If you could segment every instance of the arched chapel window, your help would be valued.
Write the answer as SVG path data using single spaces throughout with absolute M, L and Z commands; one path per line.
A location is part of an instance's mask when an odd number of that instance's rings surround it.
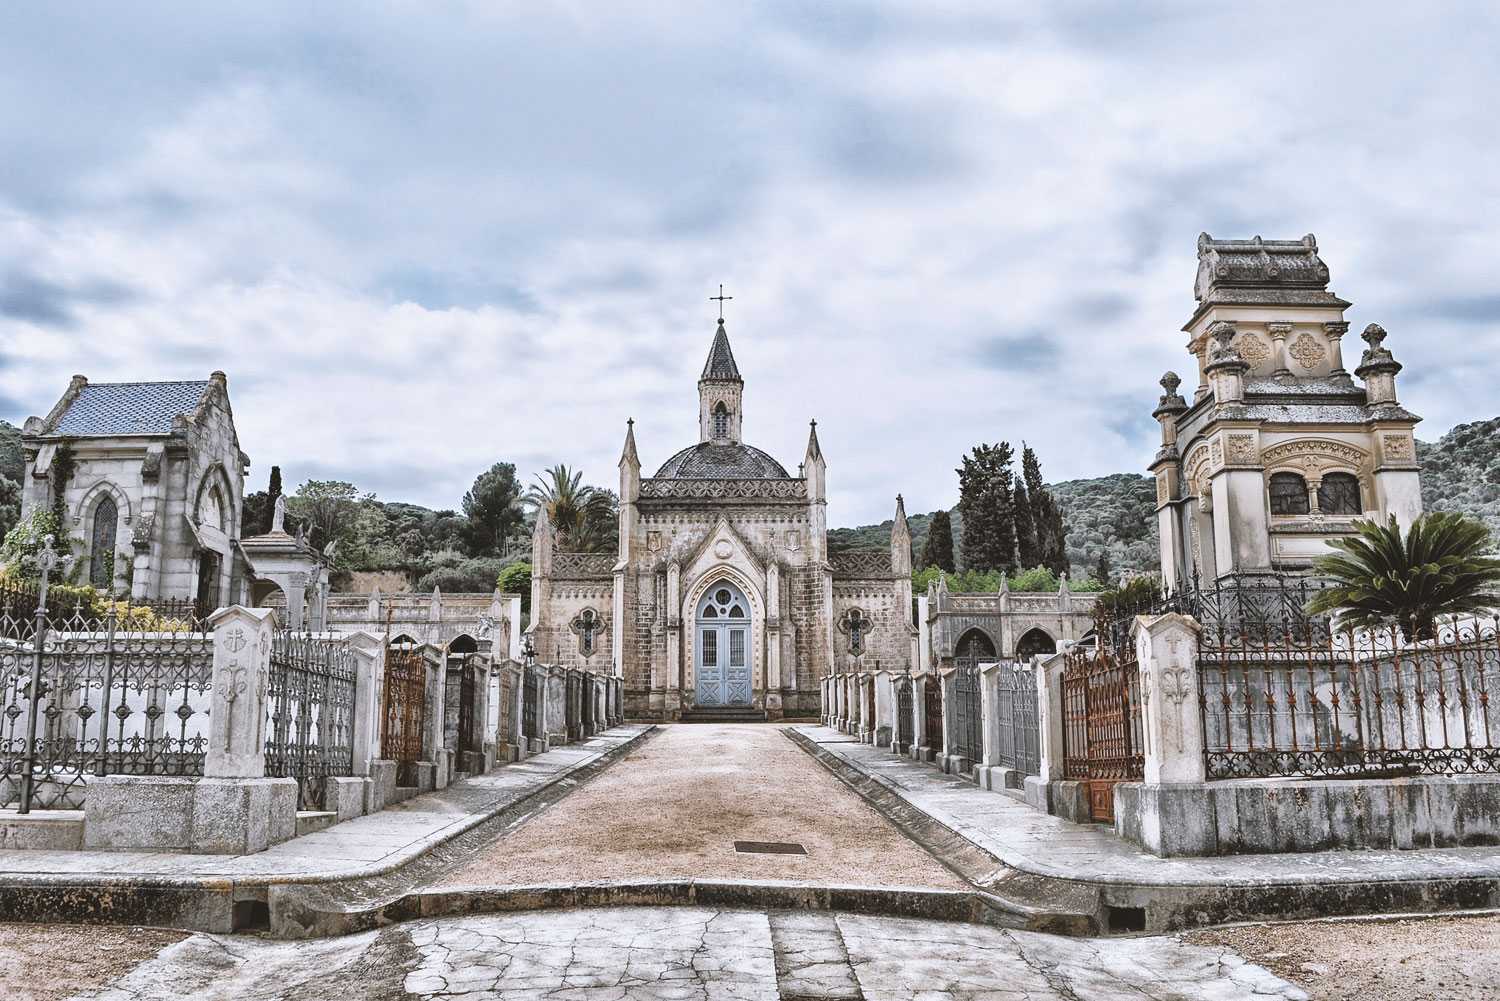
M 1052 654 L 1056 652 L 1056 644 L 1050 635 L 1040 628 L 1032 628 L 1023 635 L 1017 643 L 1016 652 L 1016 659 L 1026 661 L 1038 654 Z
M 1269 488 L 1271 513 L 1278 515 L 1296 515 L 1309 513 L 1309 500 L 1306 482 L 1299 474 L 1285 472 L 1271 474 Z
M 115 502 L 110 496 L 104 496 L 95 508 L 91 531 L 89 580 L 93 586 L 102 590 L 111 590 L 113 586 L 118 510 Z
M 729 429 L 729 413 L 725 404 L 721 402 L 714 407 L 712 418 L 713 437 L 718 438 L 727 438 Z
M 850 654 L 857 656 L 862 654 L 868 626 L 868 622 L 857 608 L 849 611 L 847 622 Z
M 1354 475 L 1347 473 L 1329 473 L 1323 477 L 1318 489 L 1318 500 L 1319 508 L 1322 513 L 1340 515 L 1358 514 L 1362 512 L 1359 481 Z

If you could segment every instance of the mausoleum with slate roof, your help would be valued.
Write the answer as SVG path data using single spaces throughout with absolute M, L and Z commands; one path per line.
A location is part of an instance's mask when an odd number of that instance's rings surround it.
M 216 371 L 206 380 L 93 384 L 79 374 L 47 415 L 26 420 L 22 439 L 26 464 L 22 514 L 55 507 L 60 496 L 79 580 L 136 600 L 196 599 L 207 611 L 240 600 L 246 565 L 238 548 L 244 477 L 250 459 L 240 450 L 224 374 Z
M 898 497 L 890 550 L 829 554 L 827 540 L 827 466 L 813 422 L 798 474 L 744 439 L 744 382 L 720 318 L 698 383 L 700 440 L 674 453 L 650 477 L 643 477 L 633 424 L 628 421 L 620 469 L 620 550 L 607 554 L 569 552 L 544 515 L 538 518 L 533 540 L 532 644 L 541 661 L 569 667 L 611 667 L 623 678 L 626 714 L 646 718 L 771 718 L 818 715 L 821 679 L 831 672 L 903 670 L 915 664 L 917 635 L 912 612 L 910 534 Z

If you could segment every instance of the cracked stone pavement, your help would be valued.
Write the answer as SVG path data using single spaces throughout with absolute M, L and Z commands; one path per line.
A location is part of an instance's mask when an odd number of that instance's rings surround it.
M 954 998 L 1000 1001 L 1306 998 L 1301 990 L 1222 948 L 1187 944 L 1172 938 L 1072 939 L 965 924 L 838 914 L 673 908 L 613 908 L 421 920 L 338 939 L 289 942 L 198 934 L 174 944 L 108 985 L 74 996 L 81 1001 L 152 1001 L 187 998 L 197 1001 L 384 1001 L 388 999 L 553 999 L 557 1001 L 825 999 L 844 1001 L 923 1001 Z

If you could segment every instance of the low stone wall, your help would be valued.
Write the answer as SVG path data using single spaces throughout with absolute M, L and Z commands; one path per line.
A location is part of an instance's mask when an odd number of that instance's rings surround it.
M 1114 788 L 1117 834 L 1163 857 L 1322 851 L 1346 849 L 1417 849 L 1500 844 L 1500 776 L 1466 775 L 1379 779 L 1262 779 L 1173 784 L 1122 783 Z

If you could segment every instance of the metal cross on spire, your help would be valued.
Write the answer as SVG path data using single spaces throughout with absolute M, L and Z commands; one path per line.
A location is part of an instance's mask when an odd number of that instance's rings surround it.
M 718 319 L 721 324 L 724 320 L 723 311 L 723 303 L 728 300 L 732 300 L 734 297 L 724 295 L 724 286 L 720 282 L 719 289 L 719 295 L 714 297 L 709 297 L 710 301 L 718 301 L 719 305 L 719 314 Z

